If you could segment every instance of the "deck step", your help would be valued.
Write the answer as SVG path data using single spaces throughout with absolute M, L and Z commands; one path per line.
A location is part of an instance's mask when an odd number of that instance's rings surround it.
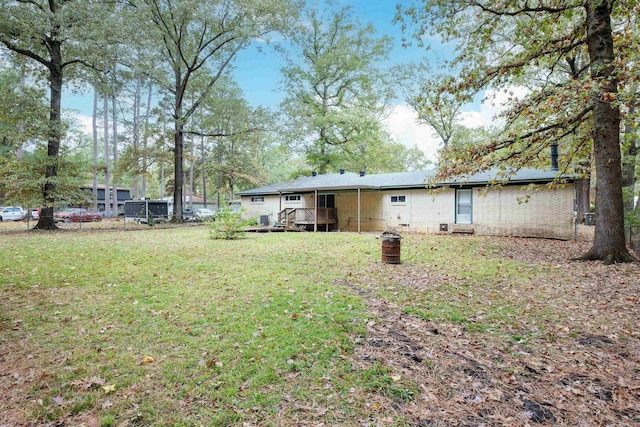
M 473 226 L 467 225 L 461 225 L 457 224 L 459 225 L 454 225 L 451 231 L 452 233 L 457 234 L 474 234 L 474 230 Z

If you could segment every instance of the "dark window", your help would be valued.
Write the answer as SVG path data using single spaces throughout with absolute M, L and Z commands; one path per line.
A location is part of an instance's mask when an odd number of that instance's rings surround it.
M 404 195 L 392 195 L 391 198 L 391 204 L 405 204 L 406 202 L 406 196 Z

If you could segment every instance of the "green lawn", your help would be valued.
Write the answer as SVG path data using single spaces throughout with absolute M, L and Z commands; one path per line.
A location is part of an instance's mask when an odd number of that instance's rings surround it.
M 304 234 L 300 233 L 253 235 L 239 241 L 212 241 L 205 227 L 125 232 L 105 232 L 7 235 L 1 238 L 2 340 L 20 343 L 24 363 L 41 370 L 46 379 L 33 385 L 25 416 L 26 420 L 50 421 L 89 411 L 96 415 L 102 425 L 117 425 L 126 420 L 141 425 L 228 425 L 249 422 L 270 424 L 278 416 L 286 417 L 300 405 L 326 410 L 329 422 L 349 418 L 353 407 L 348 401 L 354 387 L 366 387 L 359 373 L 352 371 L 348 360 L 356 340 L 363 335 L 366 316 L 362 302 L 352 291 L 331 283 L 361 266 L 378 262 L 378 241 L 371 236 L 348 234 Z
M 541 324 L 553 321 L 560 314 L 531 308 L 527 301 L 515 299 L 503 290 L 535 277 L 542 278 L 554 273 L 551 267 L 503 259 L 491 239 L 409 235 L 402 238 L 402 266 L 380 263 L 380 242 L 375 236 L 346 233 L 289 233 L 251 234 L 237 241 L 210 240 L 205 226 L 134 231 L 71 231 L 52 233 L 11 233 L 0 236 L 0 366 L 10 370 L 11 386 L 3 390 L 6 400 L 0 403 L 0 418 L 39 425 L 60 421 L 72 425 L 216 426 L 237 425 L 296 425 L 319 422 L 329 425 L 361 425 L 381 419 L 387 425 L 411 425 L 397 408 L 372 404 L 378 396 L 400 404 L 415 400 L 419 386 L 409 378 L 400 379 L 380 362 L 360 369 L 354 365 L 354 348 L 365 338 L 367 322 L 374 320 L 362 296 L 367 292 L 402 306 L 405 314 L 461 326 L 467 333 L 509 337 L 523 313 Z M 432 271 L 426 286 L 408 286 L 402 281 L 419 278 L 417 271 Z M 482 293 L 477 287 L 491 282 Z

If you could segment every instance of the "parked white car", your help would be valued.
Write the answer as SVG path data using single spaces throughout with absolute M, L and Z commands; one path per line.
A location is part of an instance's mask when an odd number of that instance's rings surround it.
M 195 216 L 197 220 L 202 221 L 209 220 L 213 220 L 215 217 L 215 213 L 213 210 L 206 208 L 200 208 L 195 210 Z
M 24 210 L 20 207 L 14 206 L 10 206 L 4 208 L 0 213 L 0 220 L 5 221 L 20 221 L 24 219 L 26 214 Z

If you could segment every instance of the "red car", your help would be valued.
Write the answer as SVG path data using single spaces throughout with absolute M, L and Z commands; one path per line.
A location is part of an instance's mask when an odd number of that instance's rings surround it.
M 67 223 L 74 222 L 94 222 L 101 221 L 102 217 L 100 214 L 88 212 L 85 208 L 68 208 L 54 214 L 54 221 Z

